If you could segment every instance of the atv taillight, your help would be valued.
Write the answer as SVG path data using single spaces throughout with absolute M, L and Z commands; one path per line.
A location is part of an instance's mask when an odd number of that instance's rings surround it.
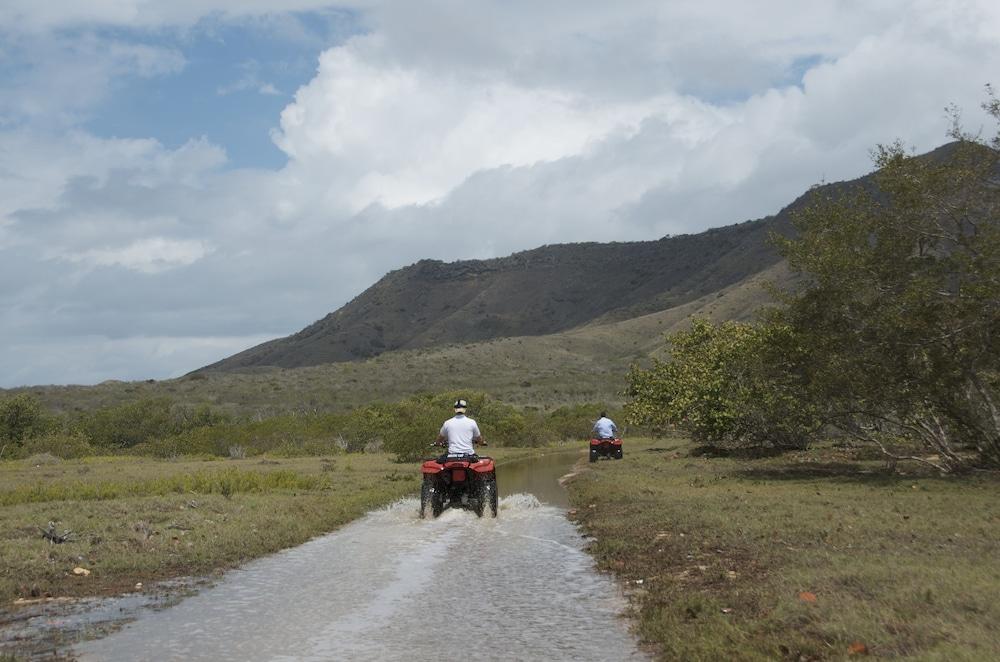
M 462 481 L 466 480 L 466 471 L 463 469 L 454 469 L 452 472 L 452 481 Z

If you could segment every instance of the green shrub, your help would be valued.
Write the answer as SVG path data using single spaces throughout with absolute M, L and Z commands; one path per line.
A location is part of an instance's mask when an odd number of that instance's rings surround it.
M 339 450 L 336 445 L 336 440 L 330 437 L 309 439 L 304 440 L 299 443 L 294 443 L 287 442 L 273 448 L 268 454 L 277 457 L 322 456 L 336 454 Z
M 452 414 L 451 406 L 454 401 L 450 395 L 422 395 L 409 398 L 392 406 L 392 411 L 386 418 L 383 426 L 382 437 L 383 446 L 386 450 L 395 454 L 398 461 L 404 462 L 415 461 L 434 453 L 430 446 L 436 438 L 444 420 Z
M 621 424 L 621 410 L 597 404 L 578 404 L 570 406 L 562 406 L 545 415 L 536 415 L 540 428 L 545 431 L 545 436 L 559 440 L 586 440 L 592 431 L 593 425 L 602 411 L 607 412 L 612 419 Z
M 80 434 L 61 432 L 50 432 L 45 434 L 29 438 L 23 445 L 20 452 L 20 456 L 25 457 L 35 454 L 46 453 L 65 459 L 78 458 L 94 455 L 97 449 L 88 443 L 87 438 Z
M 22 445 L 26 439 L 36 434 L 43 425 L 43 419 L 41 407 L 37 399 L 30 395 L 24 393 L 0 400 L 0 447 Z
M 797 338 L 788 328 L 779 325 L 749 324 L 730 322 L 717 326 L 706 320 L 694 320 L 691 330 L 668 336 L 671 352 L 669 362 L 656 361 L 650 370 L 633 368 L 629 376 L 626 410 L 629 421 L 663 426 L 674 425 L 688 432 L 695 440 L 721 447 L 753 447 L 804 448 L 820 428 L 819 414 L 809 399 L 807 384 L 799 363 L 804 351 L 797 343 Z
M 106 449 L 125 449 L 149 440 L 165 436 L 175 431 L 170 414 L 170 400 L 165 398 L 139 400 L 121 405 L 99 409 L 83 418 L 79 427 L 94 446 Z
M 90 445 L 109 450 L 120 450 L 129 448 L 197 430 L 203 430 L 226 424 L 231 418 L 214 411 L 206 405 L 191 407 L 175 406 L 169 398 L 145 398 L 119 405 L 101 408 L 82 416 L 75 426 L 89 439 Z M 180 443 L 181 448 L 190 444 Z

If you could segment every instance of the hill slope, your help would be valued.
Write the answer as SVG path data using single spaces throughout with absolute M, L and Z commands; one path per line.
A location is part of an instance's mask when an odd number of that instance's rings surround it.
M 482 341 L 496 338 L 553 334 L 597 321 L 622 320 L 682 305 L 737 283 L 780 261 L 766 241 L 769 230 L 783 226 L 781 216 L 688 235 L 643 242 L 565 244 L 543 247 L 502 258 L 445 263 L 426 260 L 388 274 L 348 304 L 292 336 L 264 343 L 202 369 L 210 371 L 227 371 L 263 366 L 297 367 L 368 358 L 390 351 Z

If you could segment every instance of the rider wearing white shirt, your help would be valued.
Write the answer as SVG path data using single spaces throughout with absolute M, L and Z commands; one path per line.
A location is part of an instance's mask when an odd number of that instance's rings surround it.
M 607 417 L 606 412 L 601 412 L 600 417 L 594 424 L 592 432 L 597 439 L 613 439 L 617 437 L 618 431 L 617 427 L 613 421 Z
M 476 421 L 464 415 L 467 408 L 467 402 L 463 399 L 459 399 L 454 403 L 455 416 L 444 423 L 438 436 L 436 443 L 440 445 L 447 445 L 449 454 L 475 455 L 474 444 L 487 445 L 482 437 Z

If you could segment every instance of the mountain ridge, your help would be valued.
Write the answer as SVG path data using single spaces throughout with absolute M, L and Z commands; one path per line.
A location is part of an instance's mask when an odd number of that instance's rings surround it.
M 193 372 L 224 372 L 266 367 L 293 368 L 369 359 L 390 352 L 516 337 L 562 333 L 578 327 L 616 322 L 681 307 L 750 279 L 783 261 L 768 236 L 792 234 L 792 215 L 818 195 L 839 196 L 854 187 L 874 187 L 874 172 L 859 178 L 812 187 L 774 215 L 708 230 L 645 241 L 597 243 L 591 242 L 546 245 L 497 258 L 448 262 L 425 259 L 392 271 L 343 306 L 293 334 L 257 345 Z M 955 143 L 948 143 L 923 156 L 930 158 L 947 158 Z
M 237 370 L 259 366 L 296 367 L 371 358 L 385 352 L 515 336 L 548 335 L 598 321 L 617 321 L 677 306 L 736 283 L 778 262 L 781 258 L 766 242 L 768 232 L 781 225 L 782 218 L 770 217 L 695 234 L 636 242 L 560 244 L 544 246 L 499 258 L 445 262 L 426 259 L 390 272 L 347 304 L 296 333 L 264 343 L 200 369 L 204 371 Z

